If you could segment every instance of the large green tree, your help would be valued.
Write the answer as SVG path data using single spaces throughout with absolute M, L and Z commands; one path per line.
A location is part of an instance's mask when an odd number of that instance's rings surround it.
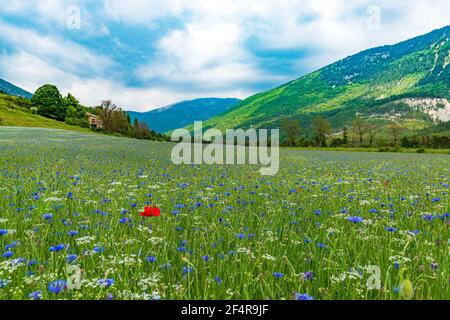
M 37 113 L 43 116 L 61 121 L 64 121 L 66 112 L 66 107 L 63 99 L 59 91 L 56 86 L 47 84 L 37 89 L 31 100 L 32 106 L 37 108 Z
M 287 143 L 289 147 L 293 147 L 300 133 L 301 129 L 299 122 L 295 120 L 285 119 L 282 123 L 282 127 L 285 132 L 287 136 Z
M 332 133 L 332 128 L 330 123 L 325 119 L 321 117 L 316 117 L 318 118 L 315 118 L 312 125 L 313 131 L 315 133 L 316 139 L 317 142 L 320 147 L 326 147 L 326 140 L 328 135 Z
M 84 108 L 80 105 L 78 100 L 72 95 L 69 92 L 68 94 L 64 99 L 63 98 L 66 109 L 66 118 L 79 119 L 84 119 L 86 116 L 86 112 Z

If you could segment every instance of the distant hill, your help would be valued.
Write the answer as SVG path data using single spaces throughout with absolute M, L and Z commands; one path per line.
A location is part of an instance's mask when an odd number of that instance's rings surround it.
M 0 90 L 9 95 L 21 97 L 25 98 L 30 99 L 32 98 L 33 94 L 30 93 L 6 81 L 2 79 L 0 79 Z
M 419 129 L 450 119 L 450 25 L 424 35 L 393 45 L 389 45 L 367 50 L 339 61 L 298 79 L 271 90 L 249 97 L 230 110 L 205 122 L 204 129 L 215 127 L 220 129 L 231 128 L 270 128 L 279 127 L 281 122 L 287 118 L 299 120 L 303 128 L 308 128 L 315 117 L 321 116 L 329 120 L 337 131 L 350 123 L 358 114 L 382 125 L 394 121 Z
M 231 98 L 202 98 L 189 101 L 184 101 L 158 109 L 143 113 L 130 111 L 129 114 L 133 122 L 136 117 L 141 122 L 145 122 L 154 130 L 161 133 L 184 127 L 196 121 L 203 121 L 227 111 L 228 110 L 237 104 L 242 100 Z

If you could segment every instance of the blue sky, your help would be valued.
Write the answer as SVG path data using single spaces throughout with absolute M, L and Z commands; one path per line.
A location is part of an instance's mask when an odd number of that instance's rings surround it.
M 370 0 L 194 0 L 105 0 L 101 1 L 63 0 L 9 0 L 0 6 L 0 77 L 32 92 L 44 83 L 52 83 L 58 86 L 63 94 L 71 91 L 83 104 L 98 105 L 102 99 L 109 99 L 125 109 L 142 111 L 184 100 L 202 97 L 233 97 L 244 98 L 258 92 L 272 88 L 352 54 L 371 47 L 398 42 L 450 24 L 450 2 L 446 0 Z

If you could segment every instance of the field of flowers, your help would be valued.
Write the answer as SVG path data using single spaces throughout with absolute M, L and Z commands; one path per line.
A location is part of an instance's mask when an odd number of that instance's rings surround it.
M 281 171 L 274 177 L 263 177 L 255 166 L 239 166 L 173 165 L 170 158 L 172 144 L 151 142 L 62 131 L 0 127 L 0 299 L 353 299 L 449 299 L 450 155 L 324 152 L 316 151 L 281 150 Z M 141 217 L 144 207 L 159 207 L 161 216 Z

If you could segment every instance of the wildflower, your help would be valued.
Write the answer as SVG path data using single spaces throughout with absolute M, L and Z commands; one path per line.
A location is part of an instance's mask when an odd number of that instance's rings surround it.
M 67 258 L 67 262 L 69 263 L 73 262 L 77 259 L 77 255 L 73 254 L 69 255 Z
M 79 234 L 79 232 L 75 230 L 72 230 L 68 232 L 68 235 L 71 236 L 75 236 Z
M 99 279 L 98 281 L 98 285 L 104 287 L 110 287 L 115 283 L 114 279 L 110 278 L 106 279 Z
M 159 217 L 161 214 L 161 212 L 159 208 L 155 207 L 145 207 L 144 210 L 144 212 L 140 212 L 140 215 L 143 217 Z
M 222 280 L 220 277 L 216 276 L 215 275 L 214 280 L 217 284 L 221 285 L 223 281 Z
M 11 281 L 7 280 L 0 279 L 0 289 L 6 287 L 6 285 Z
M 276 278 L 280 278 L 284 277 L 284 274 L 282 273 L 277 272 L 273 272 L 273 276 Z
M 8 230 L 2 229 L 0 229 L 0 236 L 7 235 L 8 234 Z
M 1 257 L 6 258 L 10 258 L 13 254 L 13 252 L 11 251 L 7 251 L 1 255 L 3 256 Z
M 156 260 L 157 260 L 155 256 L 148 256 L 146 259 L 147 262 L 152 263 L 156 262 Z
M 305 294 L 296 293 L 295 296 L 295 300 L 308 301 L 314 300 L 315 299 L 311 296 L 305 293 Z
M 42 216 L 44 218 L 42 219 L 49 220 L 53 219 L 53 214 L 45 214 Z
M 309 271 L 308 272 L 304 272 L 303 275 L 303 279 L 306 280 L 313 280 L 313 272 Z
M 396 232 L 397 230 L 397 228 L 389 227 L 384 228 L 389 232 Z
M 183 266 L 182 271 L 183 276 L 189 273 L 191 273 L 195 270 L 194 269 L 193 267 L 184 267 Z
M 441 198 L 437 197 L 435 198 L 433 198 L 432 201 L 434 203 L 440 202 L 441 200 Z
M 209 256 L 205 255 L 206 256 L 202 256 L 202 259 L 206 262 L 210 261 L 209 260 Z
M 102 253 L 104 252 L 104 248 L 101 246 L 94 246 L 93 251 L 94 249 L 94 252 L 98 253 Z
M 434 262 L 431 264 L 431 269 L 433 270 L 437 270 L 438 268 L 438 264 Z
M 131 223 L 132 221 L 132 219 L 130 218 L 122 218 L 118 221 L 122 224 L 124 224 Z
M 48 286 L 48 290 L 53 293 L 56 294 L 58 294 L 67 290 L 67 282 L 64 280 L 55 280 L 57 281 L 50 282 Z
M 349 217 L 348 220 L 349 221 L 353 223 L 361 223 L 363 222 L 363 218 L 358 216 L 354 216 L 356 217 Z
M 58 245 L 50 247 L 50 252 L 56 252 L 64 250 L 65 246 L 64 244 L 58 244 Z
M 42 299 L 42 292 L 40 291 L 36 291 L 31 293 L 27 296 L 31 299 L 34 300 L 38 300 Z

